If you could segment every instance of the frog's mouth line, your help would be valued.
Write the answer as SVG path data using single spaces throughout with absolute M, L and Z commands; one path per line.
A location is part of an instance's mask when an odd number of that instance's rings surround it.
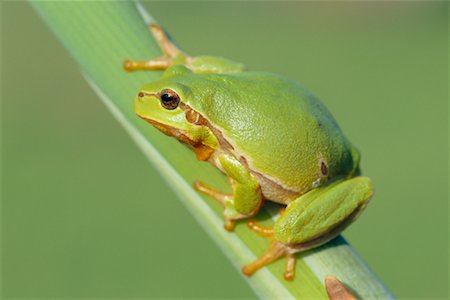
M 165 134 L 169 136 L 172 136 L 184 143 L 195 147 L 195 146 L 199 144 L 199 142 L 197 142 L 188 137 L 184 132 L 174 127 L 169 126 L 153 120 L 142 116 L 137 115 L 141 118 L 152 125 L 159 130 Z
M 210 146 L 205 145 L 200 141 L 196 141 L 187 136 L 183 131 L 178 129 L 158 122 L 138 115 L 141 118 L 152 125 L 166 135 L 174 137 L 181 142 L 185 144 L 193 149 L 198 159 L 203 161 L 207 161 L 211 156 L 214 151 Z

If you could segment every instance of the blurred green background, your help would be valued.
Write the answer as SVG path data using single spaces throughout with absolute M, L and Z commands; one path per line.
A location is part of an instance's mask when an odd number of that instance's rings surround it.
M 64 298 L 87 297 L 129 298 L 136 297 L 255 298 L 254 294 L 221 252 L 197 224 L 84 81 L 75 64 L 26 2 L 2 2 L 1 28 L 2 142 L 2 298 Z M 448 2 L 437 2 L 338 2 L 145 2 L 146 6 L 188 53 L 219 55 L 243 62 L 251 69 L 279 73 L 300 81 L 322 99 L 336 118 L 346 134 L 361 149 L 363 173 L 375 180 L 376 195 L 364 215 L 343 234 L 398 298 L 448 298 L 449 211 L 448 206 L 449 176 L 448 70 L 449 62 Z

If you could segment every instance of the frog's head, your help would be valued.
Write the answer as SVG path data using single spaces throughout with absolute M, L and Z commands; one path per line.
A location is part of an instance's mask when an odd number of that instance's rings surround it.
M 179 140 L 196 148 L 203 146 L 209 147 L 213 149 L 217 147 L 217 141 L 206 125 L 206 120 L 198 113 L 193 110 L 187 103 L 192 96 L 191 91 L 186 85 L 182 83 L 186 77 L 192 75 L 191 71 L 182 65 L 170 67 L 159 80 L 146 85 L 141 88 L 136 97 L 134 106 L 135 112 L 138 116 L 148 122 L 167 135 L 176 137 Z

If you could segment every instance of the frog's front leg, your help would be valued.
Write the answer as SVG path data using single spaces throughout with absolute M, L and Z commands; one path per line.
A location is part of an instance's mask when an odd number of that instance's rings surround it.
M 202 181 L 197 181 L 194 185 L 196 190 L 217 199 L 224 207 L 225 229 L 231 231 L 234 229 L 235 221 L 244 218 L 249 217 L 257 213 L 263 202 L 263 198 L 260 186 L 258 182 L 252 174 L 248 171 L 246 167 L 239 162 L 235 157 L 229 154 L 220 154 L 218 158 L 221 168 L 229 178 L 233 192 L 231 195 L 221 193 L 208 187 Z
M 243 65 L 223 58 L 210 56 L 205 56 L 191 57 L 182 51 L 172 42 L 164 31 L 159 25 L 153 23 L 149 25 L 149 29 L 163 52 L 162 56 L 152 59 L 143 61 L 129 60 L 125 60 L 124 65 L 124 69 L 128 71 L 145 70 L 165 70 L 174 65 L 183 65 L 190 69 L 194 73 L 235 73 L 243 71 Z
M 124 65 L 124 69 L 128 71 L 145 70 L 164 70 L 177 63 L 182 64 L 189 64 L 192 59 L 191 57 L 184 53 L 172 42 L 164 31 L 159 25 L 153 23 L 149 25 L 149 29 L 163 52 L 162 56 L 149 60 L 142 61 L 130 60 L 125 60 Z
M 244 274 L 250 276 L 260 268 L 285 255 L 287 259 L 285 274 L 286 280 L 292 280 L 294 276 L 295 262 L 294 253 L 304 251 L 322 245 L 335 237 L 359 216 L 373 194 L 373 187 L 370 179 L 366 177 L 357 177 L 345 180 L 339 180 L 322 187 L 313 190 L 301 196 L 289 204 L 272 229 L 257 224 L 253 221 L 249 222 L 248 226 L 261 235 L 268 237 L 271 241 L 269 248 L 264 254 L 252 263 L 241 269 Z

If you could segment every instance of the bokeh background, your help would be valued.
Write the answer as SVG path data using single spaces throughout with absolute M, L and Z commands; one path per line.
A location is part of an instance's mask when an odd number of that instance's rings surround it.
M 164 297 L 255 298 L 254 294 L 216 246 L 197 224 L 84 81 L 76 65 L 26 2 L 2 2 L 1 26 L 2 144 L 2 298 L 101 298 Z M 364 215 L 343 234 L 398 298 L 448 298 L 449 270 L 448 145 L 449 133 L 448 112 L 449 56 L 448 2 L 385 2 L 145 2 L 146 6 L 188 53 L 219 55 L 243 62 L 251 69 L 280 73 L 301 82 L 320 97 L 336 118 L 346 134 L 362 152 L 362 170 L 375 181 L 376 195 Z

